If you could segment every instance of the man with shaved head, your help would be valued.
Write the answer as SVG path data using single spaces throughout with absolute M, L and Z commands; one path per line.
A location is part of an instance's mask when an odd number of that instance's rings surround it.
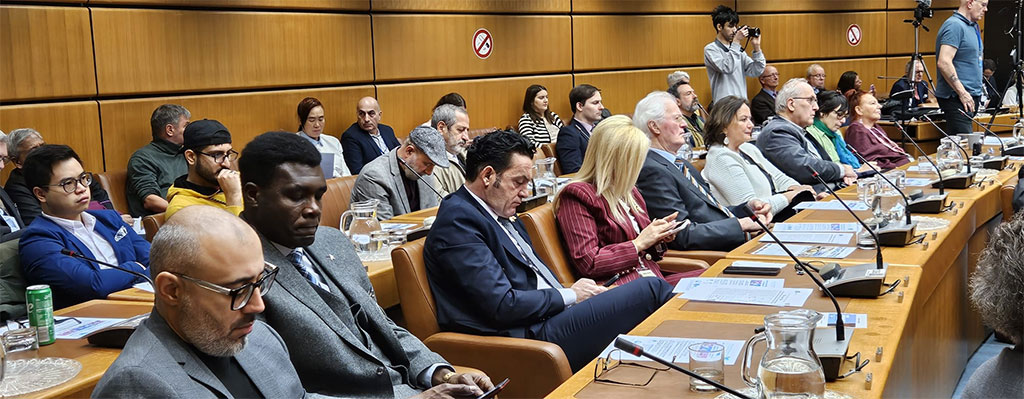
M 308 397 L 289 358 L 286 346 L 277 332 L 255 316 L 264 310 L 263 296 L 272 288 L 277 272 L 276 266 L 264 262 L 260 240 L 254 230 L 239 218 L 221 209 L 204 205 L 196 205 L 181 210 L 160 229 L 152 244 L 151 274 L 155 291 L 153 311 L 131 336 L 124 349 L 94 390 L 92 397 Z
M 353 175 L 359 174 L 363 166 L 400 145 L 391 127 L 380 123 L 382 114 L 381 108 L 377 100 L 371 97 L 363 97 L 357 104 L 357 121 L 346 130 L 340 138 L 346 164 Z

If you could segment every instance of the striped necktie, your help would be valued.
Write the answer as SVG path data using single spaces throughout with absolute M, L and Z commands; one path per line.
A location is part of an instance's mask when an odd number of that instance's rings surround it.
M 312 267 L 303 261 L 304 255 L 301 248 L 297 248 L 290 253 L 289 253 L 287 257 L 290 263 L 292 263 L 303 277 L 307 279 L 311 284 L 329 292 L 331 291 L 328 285 L 320 280 L 320 277 Z
M 706 190 L 702 184 L 700 184 L 690 172 L 688 167 L 686 167 L 685 160 L 679 157 L 676 157 L 675 163 L 685 176 L 700 192 L 703 195 L 715 206 L 725 214 L 728 218 L 735 217 L 727 208 L 723 206 Z

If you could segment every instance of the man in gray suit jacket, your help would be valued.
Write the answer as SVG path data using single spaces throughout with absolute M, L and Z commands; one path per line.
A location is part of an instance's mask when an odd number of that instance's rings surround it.
M 277 269 L 264 263 L 257 235 L 250 227 L 230 213 L 208 206 L 194 206 L 185 209 L 163 226 L 154 240 L 151 251 L 151 268 L 156 292 L 153 312 L 136 330 L 117 359 L 107 371 L 91 395 L 96 398 L 129 397 L 207 398 L 226 397 L 307 397 L 281 337 L 266 324 L 255 319 L 255 315 L 264 309 L 262 298 L 272 287 Z
M 267 309 L 260 317 L 277 330 L 287 345 L 303 385 L 308 391 L 333 396 L 376 398 L 388 397 L 403 398 L 423 393 L 428 395 L 477 396 L 493 386 L 487 377 L 479 374 L 460 374 L 414 336 L 391 321 L 377 303 L 365 269 L 358 258 L 351 242 L 337 229 L 319 226 L 321 212 L 320 203 L 327 186 L 320 167 L 320 153 L 306 140 L 292 133 L 274 132 L 258 136 L 244 148 L 239 164 L 242 177 L 245 206 L 242 217 L 259 232 L 266 260 L 281 266 L 277 282 L 280 287 L 265 297 Z
M 447 169 L 450 164 L 448 160 L 444 138 L 434 127 L 415 127 L 403 145 L 372 161 L 364 166 L 354 184 L 351 196 L 351 203 L 373 199 L 379 200 L 377 216 L 379 220 L 386 220 L 395 216 L 437 206 L 442 195 L 438 190 L 440 185 L 432 174 L 435 165 Z
M 651 218 L 662 218 L 678 211 L 677 220 L 690 222 L 669 244 L 670 248 L 680 250 L 731 250 L 747 240 L 746 232 L 760 231 L 760 227 L 748 217 L 754 214 L 766 224 L 771 220 L 770 205 L 754 198 L 747 204 L 729 207 L 716 201 L 710 194 L 710 189 L 697 170 L 688 161 L 681 159 L 676 163 L 676 153 L 685 141 L 683 133 L 685 125 L 684 118 L 673 96 L 663 91 L 656 91 L 649 94 L 637 104 L 634 114 L 634 125 L 646 133 L 651 140 L 651 147 L 648 151 L 636 185 L 646 202 Z

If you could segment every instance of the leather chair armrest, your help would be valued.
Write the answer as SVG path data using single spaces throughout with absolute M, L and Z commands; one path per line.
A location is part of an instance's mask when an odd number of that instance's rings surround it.
M 677 251 L 679 250 L 667 250 L 664 256 L 666 258 L 685 258 L 702 260 L 709 265 L 712 265 L 726 256 L 728 252 L 720 251 L 698 250 Z
M 466 365 L 483 371 L 495 384 L 508 377 L 512 382 L 503 392 L 503 397 L 544 397 L 572 375 L 568 360 L 560 347 L 553 343 L 531 339 L 491 336 L 481 336 L 448 332 L 440 332 L 429 337 L 423 342 L 426 346 L 443 357 L 452 364 Z
M 701 269 L 707 269 L 710 265 L 706 262 L 699 259 L 693 259 L 678 257 L 665 257 L 660 261 L 658 262 L 659 266 L 663 271 L 672 272 L 686 272 Z

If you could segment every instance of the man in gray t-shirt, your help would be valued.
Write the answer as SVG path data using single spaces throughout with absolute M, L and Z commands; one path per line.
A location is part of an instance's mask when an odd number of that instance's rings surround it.
M 736 96 L 742 98 L 748 98 L 745 77 L 759 77 L 766 67 L 766 60 L 761 50 L 761 36 L 751 37 L 749 43 L 754 49 L 749 57 L 740 45 L 751 35 L 747 26 L 738 27 L 739 19 L 738 14 L 729 7 L 719 5 L 712 13 L 712 19 L 717 35 L 714 41 L 704 47 L 704 61 L 712 90 L 712 103 L 727 96 Z
M 941 78 L 936 81 L 936 97 L 947 121 L 947 134 L 969 133 L 973 131 L 970 120 L 961 113 L 961 110 L 972 116 L 976 111 L 982 96 L 985 92 L 982 81 L 983 46 L 978 22 L 983 18 L 987 10 L 988 0 L 961 0 L 959 9 L 941 25 L 936 37 L 936 63 Z

